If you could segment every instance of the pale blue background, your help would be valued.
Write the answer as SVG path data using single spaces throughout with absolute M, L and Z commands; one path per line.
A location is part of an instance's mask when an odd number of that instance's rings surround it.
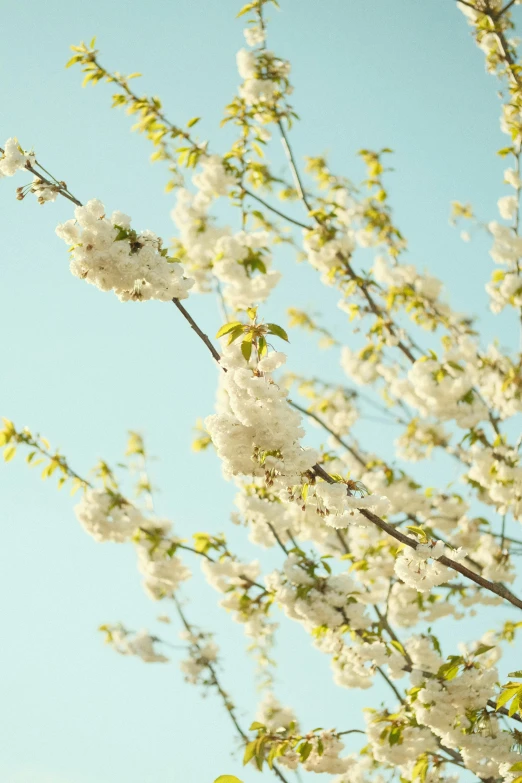
M 167 607 L 152 605 L 142 592 L 131 548 L 95 545 L 76 524 L 68 492 L 58 493 L 19 459 L 0 469 L 2 508 L 0 691 L 0 781 L 17 783 L 211 783 L 218 774 L 233 773 L 250 783 L 260 777 L 242 770 L 239 757 L 230 755 L 234 735 L 219 701 L 185 684 L 176 666 L 146 666 L 104 648 L 97 625 L 121 620 L 132 628 L 147 627 L 176 641 L 176 626 L 163 627 L 153 619 Z M 494 153 L 508 142 L 499 130 L 496 82 L 487 74 L 464 19 L 452 2 L 356 0 L 283 0 L 281 14 L 271 10 L 270 47 L 293 61 L 294 104 L 302 119 L 291 137 L 298 155 L 331 152 L 332 168 L 356 180 L 364 174 L 355 152 L 362 147 L 392 146 L 395 172 L 388 180 L 398 222 L 409 239 L 413 261 L 448 280 L 453 306 L 482 315 L 489 337 L 498 329 L 503 343 L 516 350 L 518 335 L 513 313 L 492 322 L 483 288 L 492 266 L 484 239 L 465 246 L 448 223 L 450 200 L 471 200 L 482 217 L 495 218 L 497 198 L 510 192 L 502 183 L 503 162 Z M 44 206 L 14 200 L 15 180 L 0 182 L 1 261 L 0 265 L 1 329 L 0 413 L 45 434 L 84 473 L 101 456 L 114 464 L 122 453 L 128 427 L 144 431 L 152 453 L 162 457 L 154 467 L 160 512 L 174 518 L 179 534 L 228 529 L 234 489 L 223 484 L 215 456 L 190 452 L 193 423 L 212 410 L 216 372 L 207 354 L 169 304 L 125 305 L 70 276 L 65 245 L 54 234 L 55 225 L 73 215 L 66 201 Z M 234 53 L 243 45 L 241 20 L 234 20 L 238 2 L 154 2 L 33 2 L 2 4 L 3 32 L 0 56 L 0 140 L 15 135 L 83 200 L 94 197 L 133 216 L 135 225 L 171 237 L 173 196 L 164 194 L 165 170 L 149 166 L 147 141 L 129 132 L 130 118 L 111 109 L 109 88 L 81 89 L 79 70 L 64 70 L 69 45 L 97 34 L 102 60 L 109 68 L 145 74 L 136 87 L 162 96 L 169 116 L 181 124 L 196 114 L 204 117 L 197 130 L 223 151 L 230 133 L 218 130 L 223 108 L 238 84 Z M 347 729 L 361 725 L 360 707 L 378 704 L 385 692 L 338 691 L 331 683 L 328 660 L 312 648 L 303 631 L 280 618 L 278 694 L 295 707 L 304 727 L 331 726 Z M 222 676 L 247 726 L 254 715 L 255 689 L 242 631 L 215 607 L 217 595 L 201 580 L 198 564 L 190 561 L 197 575 L 187 586 L 189 616 L 217 634 L 225 655 Z M 278 290 L 265 314 L 284 325 L 286 305 L 313 306 L 345 342 L 356 345 L 333 292 L 318 288 L 316 274 L 303 265 L 298 276 L 290 253 L 284 250 L 275 262 L 294 273 Z M 289 369 L 323 371 L 329 378 L 342 380 L 335 353 L 320 356 L 307 339 L 293 333 Z M 190 299 L 190 310 L 212 335 L 221 321 L 211 298 Z M 441 461 L 415 471 L 429 485 L 439 476 L 453 477 L 454 467 Z M 383 428 L 366 423 L 357 430 L 366 448 L 382 448 Z M 242 529 L 229 532 L 235 549 L 248 558 L 256 556 Z M 276 139 L 272 158 L 281 172 L 284 162 Z M 460 624 L 459 638 L 473 638 L 473 627 Z M 449 632 L 444 651 L 455 652 Z M 348 737 L 347 748 L 359 747 Z

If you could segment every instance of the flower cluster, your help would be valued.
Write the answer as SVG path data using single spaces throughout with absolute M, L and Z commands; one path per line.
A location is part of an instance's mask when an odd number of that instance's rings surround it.
M 184 675 L 186 680 L 192 684 L 200 684 L 204 674 L 209 671 L 209 664 L 216 662 L 219 649 L 215 642 L 205 633 L 192 630 L 182 630 L 179 635 L 182 640 L 188 644 L 189 656 L 180 662 L 180 668 Z
M 237 65 L 239 74 L 244 81 L 240 87 L 239 94 L 246 104 L 253 107 L 258 114 L 266 121 L 272 120 L 272 112 L 277 103 L 292 91 L 289 82 L 290 66 L 288 62 L 277 57 L 274 53 L 264 49 L 253 51 L 242 49 L 237 54 Z
M 137 529 L 147 522 L 141 512 L 135 507 L 116 494 L 102 489 L 87 489 L 75 509 L 76 517 L 86 532 L 99 542 L 110 541 L 120 543 L 130 540 Z
M 501 515 L 511 511 L 516 519 L 519 519 L 522 513 L 522 466 L 518 450 L 511 448 L 500 443 L 493 447 L 485 447 L 479 444 L 474 444 L 470 450 L 470 467 L 464 478 L 480 491 L 481 500 L 488 504 L 496 506 Z
M 98 287 L 103 291 L 113 290 L 121 301 L 158 299 L 162 301 L 186 298 L 194 281 L 184 277 L 183 267 L 175 259 L 169 258 L 160 238 L 150 231 L 136 233 L 131 227 L 131 218 L 120 212 L 114 212 L 110 219 L 106 218 L 104 205 L 98 199 L 93 199 L 85 206 L 75 208 L 75 218 L 58 226 L 56 233 L 71 247 L 71 272 L 76 276 Z
M 520 277 L 519 264 L 522 253 L 522 240 L 513 228 L 505 226 L 493 221 L 488 227 L 493 239 L 493 245 L 490 252 L 491 256 L 496 264 L 503 265 L 505 269 L 494 270 L 491 281 L 486 284 L 486 290 L 491 298 L 491 308 L 494 313 L 500 313 L 506 306 L 510 305 L 518 308 L 522 307 L 522 281 Z M 518 210 L 518 203 L 516 197 L 505 197 L 509 200 L 508 205 L 511 211 L 514 208 Z M 502 205 L 506 210 L 506 202 L 502 201 Z
M 212 156 L 202 172 L 193 177 L 194 184 L 200 188 L 196 196 L 184 189 L 178 190 L 176 206 L 172 212 L 172 216 L 180 232 L 178 242 L 180 255 L 196 282 L 196 290 L 203 291 L 208 290 L 211 276 L 221 284 L 223 300 L 234 309 L 243 309 L 266 300 L 281 278 L 280 272 L 271 269 L 272 256 L 268 249 L 270 238 L 266 231 L 251 232 L 243 231 L 234 234 L 227 228 L 221 229 L 214 225 L 208 213 L 212 198 L 222 195 L 235 179 L 226 172 L 219 156 Z
M 301 423 L 301 415 L 288 405 L 286 392 L 273 381 L 269 373 L 246 365 L 245 360 L 236 343 L 226 347 L 220 364 L 227 370 L 220 378 L 221 390 L 219 412 L 206 418 L 205 424 L 222 462 L 225 476 L 260 476 L 281 489 L 301 483 L 303 474 L 311 469 L 318 458 L 317 450 L 301 447 L 300 440 L 305 435 Z
M 446 554 L 447 549 L 441 540 L 418 544 L 416 548 L 405 551 L 395 560 L 395 573 L 402 582 L 420 592 L 430 592 L 433 587 L 447 582 L 455 577 L 455 572 L 438 562 L 437 559 Z M 466 553 L 449 551 L 453 560 L 458 561 L 464 559 Z
M 252 305 L 264 302 L 268 297 L 281 278 L 281 272 L 270 269 L 271 255 L 267 250 L 269 239 L 267 232 L 247 232 L 243 231 L 233 236 L 222 236 L 215 244 L 216 257 L 213 266 L 213 272 L 216 278 L 225 285 L 222 292 L 226 302 L 234 309 L 245 309 Z
M 178 539 L 167 536 L 171 526 L 169 521 L 161 520 L 149 520 L 134 506 L 114 492 L 100 489 L 87 489 L 75 509 L 76 516 L 84 529 L 97 541 L 104 542 L 109 541 L 119 543 L 134 541 L 138 556 L 138 567 L 144 578 L 144 588 L 149 596 L 155 600 L 171 595 L 178 587 L 181 582 L 190 578 L 190 571 L 175 554 Z
M 300 733 L 299 725 L 294 713 L 290 708 L 282 707 L 272 692 L 268 692 L 259 706 L 254 725 L 258 732 L 257 743 L 269 757 L 276 758 L 281 766 L 291 770 L 297 770 L 301 765 L 303 770 L 318 773 L 338 774 L 346 771 L 348 764 L 346 759 L 339 756 L 344 749 L 344 744 L 336 732 L 317 729 L 304 735 Z M 247 756 L 250 749 L 247 745 Z
M 122 655 L 131 656 L 136 656 L 146 663 L 161 663 L 168 662 L 169 658 L 157 652 L 154 648 L 154 644 L 160 640 L 151 636 L 148 632 L 144 630 L 134 633 L 127 630 L 122 625 L 118 624 L 113 626 L 109 625 L 104 625 L 99 628 L 106 634 L 106 642 L 111 645 L 116 652 Z
M 34 153 L 28 153 L 23 151 L 19 145 L 16 138 L 9 138 L 4 145 L 4 151 L 0 161 L 0 178 L 13 176 L 18 170 L 26 168 L 28 164 L 33 166 L 35 162 L 35 157 Z

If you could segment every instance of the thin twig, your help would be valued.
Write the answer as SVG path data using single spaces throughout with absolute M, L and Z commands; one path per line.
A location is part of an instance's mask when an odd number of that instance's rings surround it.
M 287 215 L 271 205 L 256 194 L 245 188 L 244 189 L 244 193 L 257 201 L 272 212 L 276 214 L 288 222 L 292 223 L 297 226 L 309 231 L 313 230 L 313 227 L 305 224 Z
M 213 683 L 222 699 L 228 714 L 242 740 L 248 744 L 249 738 L 240 725 L 235 712 L 235 707 L 224 690 L 217 675 L 216 669 L 210 661 L 206 660 L 205 667 L 208 669 L 212 676 Z M 192 626 L 187 619 L 175 594 L 173 594 L 173 600 L 178 614 L 185 629 L 196 639 Z M 273 764 L 272 770 L 277 777 L 284 783 L 288 783 L 286 779 L 279 769 L 276 764 Z M 197 638 L 193 643 L 196 648 L 202 652 Z
M 207 347 L 210 352 L 217 363 L 219 364 L 221 357 L 219 353 L 214 346 L 207 335 L 200 329 L 196 322 L 177 298 L 173 298 L 172 301 L 183 316 L 187 320 L 191 327 L 196 333 Z

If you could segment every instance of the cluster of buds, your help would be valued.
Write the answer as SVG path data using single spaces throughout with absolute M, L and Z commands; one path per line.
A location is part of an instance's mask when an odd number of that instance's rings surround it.
M 38 203 L 42 204 L 55 201 L 58 194 L 62 191 L 67 191 L 66 183 L 62 181 L 54 184 L 35 176 L 34 180 L 25 186 L 21 186 L 16 189 L 16 198 L 21 201 L 30 193 L 34 193 L 37 198 Z

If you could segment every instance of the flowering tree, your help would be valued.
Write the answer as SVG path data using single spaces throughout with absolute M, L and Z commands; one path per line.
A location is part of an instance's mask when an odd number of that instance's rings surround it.
M 113 87 L 113 105 L 137 116 L 136 127 L 154 146 L 152 159 L 166 164 L 170 172 L 167 190 L 175 193 L 176 238 L 169 247 L 151 230 L 137 231 L 123 212 L 108 212 L 97 198 L 83 204 L 64 181 L 49 173 L 38 158 L 11 137 L 1 150 L 0 175 L 34 176 L 16 190 L 20 201 L 32 194 L 43 204 L 63 198 L 74 204 L 74 216 L 56 229 L 68 247 L 72 274 L 125 302 L 172 301 L 178 330 L 192 328 L 202 342 L 198 361 L 214 361 L 218 371 L 217 410 L 200 425 L 194 448 L 215 450 L 226 480 L 238 487 L 231 522 L 245 528 L 252 543 L 279 554 L 279 565 L 269 572 L 230 549 L 226 536 L 199 532 L 191 540 L 155 514 L 146 450 L 142 435 L 131 431 L 126 456 L 139 469 L 138 500 L 133 500 L 110 465 L 100 461 L 90 477 L 77 474 L 69 460 L 40 436 L 5 419 L 0 438 L 6 463 L 23 449 L 29 465 L 43 465 L 43 478 L 55 477 L 78 495 L 75 516 L 92 538 L 134 546 L 147 595 L 177 613 L 187 653 L 181 667 L 186 680 L 218 694 L 241 742 L 244 762 L 288 782 L 292 770 L 334 775 L 336 783 L 390 779 L 398 770 L 401 781 L 456 781 L 461 771 L 483 781 L 522 782 L 522 671 L 509 672 L 496 665 L 522 625 L 522 601 L 513 585 L 522 542 L 513 531 L 522 516 L 522 469 L 518 417 L 522 409 L 522 355 L 483 345 L 476 323 L 447 304 L 440 281 L 407 262 L 407 242 L 395 223 L 384 180 L 389 149 L 360 151 L 369 174 L 360 187 L 331 171 L 324 156 L 297 160 L 291 147 L 291 129 L 297 116 L 291 103 L 290 63 L 268 48 L 267 13 L 277 6 L 276 0 L 254 0 L 243 7 L 246 46 L 236 55 L 241 84 L 222 121 L 234 127 L 234 143 L 223 155 L 196 135 L 197 116 L 181 126 L 167 118 L 158 98 L 136 93 L 129 77 L 107 69 L 93 41 L 75 46 L 69 64 L 84 71 L 84 85 L 105 82 Z M 522 318 L 522 239 L 519 233 L 522 130 L 522 74 L 509 10 L 520 0 L 462 0 L 458 3 L 502 93 L 502 127 L 510 142 L 499 154 L 511 161 L 504 178 L 509 191 L 498 202 L 501 221 L 480 222 L 469 205 L 454 202 L 452 220 L 469 222 L 464 239 L 476 225 L 491 233 L 491 257 L 497 266 L 486 286 L 494 314 L 508 308 L 519 331 Z M 334 682 L 341 688 L 369 689 L 381 680 L 389 695 L 381 710 L 366 710 L 363 721 L 329 730 L 301 726 L 291 709 L 280 704 L 275 695 L 272 648 L 278 610 L 308 631 L 314 645 L 329 658 Z M 356 334 L 357 348 L 344 346 L 312 313 L 289 308 L 290 323 L 338 354 L 349 381 L 343 386 L 285 371 L 287 333 L 281 325 L 263 320 L 263 307 L 283 275 L 271 258 L 281 242 L 289 245 L 317 271 L 320 284 L 339 290 L 339 307 Z M 250 727 L 242 725 L 219 670 L 219 651 L 210 634 L 191 623 L 185 604 L 190 559 L 199 560 L 204 577 L 221 596 L 220 604 L 244 628 L 265 692 Z M 439 621 L 454 622 L 497 604 L 512 609 L 510 617 L 466 646 L 443 650 L 436 631 Z M 100 627 L 114 651 L 157 664 L 168 660 L 165 639 L 108 623 Z M 399 428 L 393 461 L 355 441 L 353 423 L 375 409 Z M 404 463 L 425 461 L 438 451 L 460 472 L 462 495 L 445 486 L 423 488 L 409 475 Z M 190 313 L 190 298 L 200 294 L 216 296 L 223 317 L 213 340 L 203 332 Z M 264 155 L 275 136 L 281 139 L 288 163 L 288 177 L 276 176 Z M 221 226 L 215 214 L 218 199 L 227 199 L 238 214 L 235 230 Z M 365 735 L 361 753 L 346 755 L 342 736 L 353 732 Z M 307 425 L 321 428 L 323 445 L 317 449 L 307 445 Z M 302 205 L 301 218 L 275 198 Z

